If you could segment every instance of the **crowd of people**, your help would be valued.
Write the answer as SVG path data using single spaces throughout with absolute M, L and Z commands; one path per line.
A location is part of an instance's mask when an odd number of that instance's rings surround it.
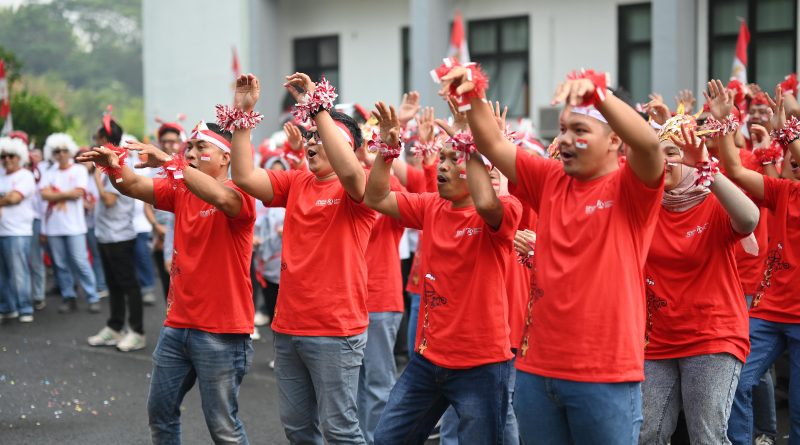
M 534 444 L 538 443 L 679 444 L 675 431 L 682 422 L 692 443 L 770 444 L 777 435 L 771 365 L 788 349 L 790 368 L 790 443 L 800 444 L 800 306 L 792 291 L 800 281 L 794 259 L 794 241 L 799 241 L 800 119 L 796 79 L 792 74 L 769 95 L 757 85 L 709 80 L 700 109 L 691 93 L 681 92 L 674 111 L 656 94 L 648 104 L 633 106 L 607 86 L 606 74 L 587 70 L 570 74 L 555 93 L 552 104 L 563 104 L 560 133 L 546 149 L 485 96 L 489 81 L 478 65 L 447 62 L 432 72 L 451 111 L 448 119 L 420 106 L 418 93 L 407 93 L 398 108 L 378 101 L 370 113 L 360 106 L 337 107 L 335 86 L 295 72 L 283 84 L 295 103 L 281 133 L 255 148 L 250 133 L 259 123 L 260 80 L 249 74 L 237 78 L 233 107 L 217 105 L 215 123 L 201 122 L 187 135 L 179 122 L 162 122 L 153 145 L 132 140 L 107 111 L 90 148 L 80 149 L 68 134 L 51 134 L 39 151 L 20 131 L 0 140 L 0 315 L 4 322 L 33 322 L 34 311 L 44 309 L 46 263 L 52 266 L 64 314 L 77 310 L 77 292 L 84 294 L 89 312 L 101 312 L 100 297 L 109 296 L 110 317 L 88 344 L 132 351 L 144 348 L 143 305 L 154 302 L 157 275 L 166 299 L 166 318 L 156 346 L 147 404 L 153 443 L 180 443 L 181 400 L 197 381 L 208 429 L 215 443 L 249 443 L 236 403 L 240 385 L 251 365 L 259 325 L 273 331 L 280 418 L 289 443 L 422 444 L 440 427 L 442 444 Z M 398 377 L 394 352 L 399 337 L 408 341 L 409 361 Z M 407 311 L 408 332 L 399 332 Z

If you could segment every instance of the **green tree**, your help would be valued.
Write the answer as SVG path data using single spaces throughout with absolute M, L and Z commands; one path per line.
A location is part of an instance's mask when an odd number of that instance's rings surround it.
M 70 126 L 70 121 L 53 101 L 44 95 L 30 93 L 22 90 L 11 95 L 11 108 L 14 128 L 26 131 L 31 136 L 31 141 L 41 146 L 48 135 L 57 132 L 64 131 Z

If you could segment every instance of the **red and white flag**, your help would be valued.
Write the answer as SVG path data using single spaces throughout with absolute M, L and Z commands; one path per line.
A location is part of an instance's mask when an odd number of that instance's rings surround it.
M 743 19 L 741 23 L 738 37 L 736 47 L 735 57 L 733 62 L 731 79 L 739 80 L 743 85 L 747 85 L 747 49 L 750 39 L 750 34 L 747 25 Z
M 0 119 L 4 119 L 4 124 L 2 130 L 0 130 L 0 135 L 8 135 L 13 129 L 10 107 L 10 95 L 5 72 L 4 60 L 0 59 Z
M 453 23 L 447 57 L 453 59 L 461 64 L 470 63 L 470 59 L 461 13 L 457 10 Z
M 235 47 L 232 47 L 232 71 L 235 79 L 237 79 L 241 75 L 241 71 L 239 61 L 238 55 L 237 51 Z

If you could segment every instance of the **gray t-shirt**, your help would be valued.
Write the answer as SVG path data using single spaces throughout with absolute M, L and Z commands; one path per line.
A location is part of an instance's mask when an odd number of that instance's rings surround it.
M 135 239 L 137 235 L 133 223 L 135 212 L 135 202 L 134 198 L 125 196 L 115 189 L 106 175 L 103 175 L 102 183 L 104 192 L 112 193 L 118 196 L 117 200 L 113 206 L 107 207 L 104 204 L 102 198 L 98 199 L 95 211 L 95 234 L 99 243 L 107 244 L 131 240 Z

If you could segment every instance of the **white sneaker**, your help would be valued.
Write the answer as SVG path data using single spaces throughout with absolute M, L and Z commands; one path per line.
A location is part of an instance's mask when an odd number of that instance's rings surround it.
M 259 326 L 259 327 L 268 325 L 270 323 L 271 319 L 269 316 L 259 311 L 255 313 L 254 322 L 255 326 Z
M 271 360 L 269 363 L 269 367 L 272 369 L 276 368 L 275 367 L 275 360 Z
M 143 304 L 148 305 L 154 305 L 156 301 L 156 297 L 154 293 L 155 292 L 150 291 L 143 293 L 142 298 L 142 300 Z
M 107 290 L 100 290 L 96 292 L 98 298 L 105 298 L 109 296 L 109 291 Z
M 117 343 L 117 349 L 123 352 L 127 352 L 141 349 L 145 348 L 146 344 L 145 336 L 137 333 L 133 331 L 128 331 L 124 338 Z
M 9 320 L 14 319 L 19 317 L 19 315 L 17 311 L 13 311 L 15 312 L 4 313 L 6 314 L 0 314 L 0 320 Z
M 251 340 L 259 340 L 261 339 L 261 335 L 258 329 L 259 328 L 254 328 L 254 331 L 250 335 Z
M 122 332 L 116 331 L 112 329 L 105 325 L 96 335 L 92 336 L 87 339 L 89 345 L 94 346 L 114 346 L 118 344 L 123 338 Z
M 763 434 L 756 437 L 754 444 L 757 445 L 774 445 L 775 443 L 774 439 L 766 435 L 767 434 Z
M 18 320 L 22 323 L 32 323 L 34 320 L 33 315 L 29 314 L 23 314 L 25 315 L 20 315 Z

